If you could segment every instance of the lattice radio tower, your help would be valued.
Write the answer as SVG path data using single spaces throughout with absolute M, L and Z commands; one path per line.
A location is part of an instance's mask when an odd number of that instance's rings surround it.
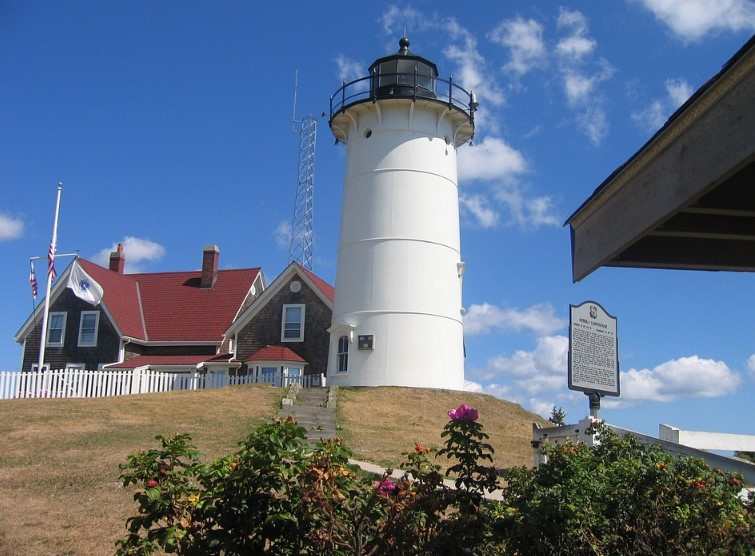
M 317 121 L 311 114 L 300 120 L 296 120 L 296 99 L 298 83 L 298 71 L 295 78 L 294 97 L 294 104 L 292 118 L 292 132 L 299 132 L 298 173 L 298 179 L 291 233 L 291 239 L 289 255 L 289 262 L 296 261 L 308 270 L 312 270 L 313 249 L 313 201 Z

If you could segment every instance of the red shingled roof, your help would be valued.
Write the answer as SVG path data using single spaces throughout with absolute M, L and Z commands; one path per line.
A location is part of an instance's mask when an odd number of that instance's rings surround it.
M 201 271 L 133 274 L 120 274 L 80 258 L 83 269 L 104 289 L 103 302 L 123 335 L 139 340 L 158 342 L 221 342 L 224 332 L 233 321 L 261 269 L 257 268 L 218 271 L 217 280 L 212 288 L 200 288 Z
M 246 362 L 253 361 L 270 361 L 297 362 L 306 363 L 306 360 L 304 359 L 289 348 L 284 346 L 272 346 L 268 345 L 254 353 L 246 359 Z
M 334 295 L 335 291 L 334 287 L 329 284 L 307 269 L 300 264 L 296 263 L 299 268 L 323 293 L 332 303 L 334 300 Z

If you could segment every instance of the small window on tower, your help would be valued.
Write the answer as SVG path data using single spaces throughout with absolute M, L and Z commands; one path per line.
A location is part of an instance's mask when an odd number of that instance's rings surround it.
M 358 335 L 358 350 L 373 350 L 373 335 Z

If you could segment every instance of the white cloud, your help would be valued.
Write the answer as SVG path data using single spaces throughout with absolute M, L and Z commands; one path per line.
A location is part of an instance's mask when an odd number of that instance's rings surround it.
M 666 80 L 664 85 L 666 92 L 666 97 L 663 99 L 655 99 L 647 108 L 632 113 L 631 117 L 634 122 L 647 131 L 655 131 L 664 125 L 669 116 L 691 96 L 694 91 L 692 86 L 683 78 Z
M 493 228 L 498 224 L 499 215 L 494 209 L 490 208 L 488 201 L 483 196 L 479 195 L 460 195 L 459 200 L 461 210 L 465 213 L 471 214 L 478 225 L 484 228 Z
M 557 42 L 556 53 L 560 62 L 559 69 L 568 106 L 575 111 L 575 121 L 579 130 L 590 139 L 593 144 L 598 145 L 608 135 L 609 123 L 604 107 L 606 101 L 599 88 L 600 84 L 612 78 L 616 70 L 608 61 L 602 58 L 593 62 L 592 57 L 597 47 L 596 41 L 588 37 L 588 24 L 586 18 L 578 11 L 561 8 L 557 23 L 559 29 L 567 34 Z
M 411 34 L 411 29 L 415 27 L 425 27 L 427 24 L 427 20 L 422 13 L 410 7 L 400 7 L 393 5 L 388 7 L 379 19 L 382 24 L 384 34 L 392 39 L 399 33 L 403 36 L 406 34 Z
M 530 410 L 545 419 L 551 418 L 553 408 L 557 404 L 537 398 L 530 398 L 528 401 L 528 406 Z
M 503 70 L 519 76 L 526 74 L 534 68 L 543 65 L 547 57 L 547 53 L 543 39 L 543 26 L 533 19 L 525 20 L 520 17 L 516 18 L 502 21 L 494 30 L 489 33 L 488 37 L 492 42 L 508 48 L 510 55 L 510 60 L 503 66 Z
M 557 25 L 559 29 L 564 29 L 571 33 L 557 42 L 556 51 L 559 56 L 572 62 L 579 62 L 594 51 L 596 47 L 596 42 L 586 36 L 588 30 L 587 19 L 578 11 L 573 11 L 561 7 L 557 21 Z
M 482 369 L 469 369 L 468 375 L 482 384 L 486 393 L 493 384 L 500 391 L 524 393 L 531 396 L 544 392 L 553 392 L 561 390 L 566 385 L 567 369 L 568 337 L 558 335 L 538 338 L 534 351 L 517 350 L 511 357 L 503 354 L 489 358 Z
M 519 400 L 514 398 L 510 387 L 505 385 L 493 384 L 482 385 L 482 384 L 476 382 L 465 380 L 463 388 L 464 391 L 487 394 L 513 403 L 519 403 Z
M 461 25 L 453 17 L 442 22 L 441 29 L 449 33 L 452 42 L 443 50 L 444 56 L 456 65 L 452 72 L 455 82 L 469 92 L 474 92 L 478 99 L 480 105 L 475 114 L 475 123 L 478 133 L 482 130 L 488 129 L 493 132 L 498 131 L 497 117 L 492 115 L 492 108 L 499 107 L 504 104 L 505 98 L 499 86 L 495 80 L 489 77 L 493 74 L 487 67 L 486 61 L 477 48 L 477 41 L 473 34 Z
M 463 149 L 459 151 L 458 163 L 460 180 L 482 180 L 505 179 L 527 171 L 527 164 L 522 154 L 501 139 L 493 137 L 486 137 L 481 141 L 475 143 L 473 147 Z
M 600 59 L 595 63 L 596 68 L 590 75 L 586 74 L 580 66 L 566 66 L 562 67 L 562 72 L 564 83 L 564 88 L 568 103 L 573 107 L 590 105 L 589 106 L 595 107 L 596 102 L 603 102 L 602 97 L 595 95 L 599 84 L 610 79 L 615 74 L 615 69 L 604 59 Z
M 641 4 L 655 15 L 655 17 L 669 27 L 673 33 L 683 40 L 688 41 L 696 40 L 710 33 L 715 33 L 728 30 L 735 31 L 755 30 L 755 3 L 751 0 L 641 0 Z
M 667 113 L 663 103 L 661 100 L 655 100 L 648 106 L 642 110 L 634 112 L 631 115 L 632 120 L 643 129 L 651 132 L 661 128 L 664 124 L 667 118 Z
M 537 228 L 544 225 L 551 226 L 560 226 L 563 220 L 555 214 L 555 204 L 550 196 L 530 197 L 526 196 L 520 187 L 515 187 L 508 185 L 502 185 L 496 192 L 496 198 L 506 206 L 510 214 L 512 223 L 528 229 Z
M 280 221 L 273 233 L 275 238 L 276 244 L 279 248 L 285 249 L 289 248 L 291 243 L 292 229 L 291 223 L 288 221 Z
M 335 58 L 336 68 L 336 74 L 339 80 L 343 82 L 350 82 L 366 75 L 367 75 L 367 66 L 360 62 L 352 60 L 341 54 Z
M 678 79 L 670 79 L 666 80 L 665 85 L 666 90 L 673 109 L 676 109 L 689 99 L 693 92 L 693 87 L 684 79 L 680 78 Z
M 605 111 L 599 106 L 593 106 L 587 108 L 581 113 L 576 116 L 578 128 L 590 139 L 593 144 L 599 145 L 608 134 L 609 130 L 609 123 Z
M 621 398 L 624 400 L 669 402 L 685 398 L 716 397 L 732 393 L 737 389 L 741 381 L 741 377 L 723 362 L 709 359 L 702 359 L 695 355 L 668 361 L 651 369 L 631 369 L 621 374 Z
M 483 392 L 483 386 L 479 383 L 473 381 L 465 380 L 462 389 L 463 391 L 480 393 Z
M 513 148 L 501 139 L 494 137 L 487 137 L 472 147 L 460 150 L 458 160 L 460 181 L 491 181 L 495 200 L 503 205 L 509 215 L 508 224 L 515 224 L 527 228 L 536 228 L 543 225 L 561 226 L 562 219 L 556 215 L 553 199 L 549 196 L 528 196 L 517 180 L 518 176 L 528 171 L 528 166 L 521 152 Z M 500 221 L 500 215 L 498 210 L 491 206 L 489 201 L 480 195 L 468 195 L 461 198 L 462 208 L 474 216 L 480 226 L 487 227 L 495 227 Z
M 12 240 L 22 237 L 24 230 L 24 223 L 22 219 L 6 214 L 0 213 L 0 242 Z
M 584 103 L 589 99 L 590 95 L 594 90 L 596 81 L 593 77 L 586 76 L 577 71 L 569 69 L 565 71 L 563 76 L 564 82 L 564 89 L 569 105 L 573 107 L 579 104 Z
M 748 358 L 746 363 L 746 367 L 751 377 L 755 379 L 755 353 Z
M 165 255 L 166 251 L 165 247 L 157 243 L 150 240 L 131 236 L 127 236 L 120 242 L 115 242 L 109 247 L 103 249 L 93 256 L 92 260 L 101 266 L 108 267 L 110 254 L 117 249 L 118 243 L 122 243 L 125 259 L 125 267 L 124 272 L 129 273 L 139 273 L 144 272 L 143 263 L 148 262 L 158 261 Z
M 559 41 L 556 47 L 557 52 L 561 57 L 570 59 L 574 61 L 578 61 L 589 55 L 595 50 L 596 44 L 594 40 L 579 36 L 570 36 Z
M 509 308 L 502 309 L 488 303 L 473 304 L 466 313 L 464 317 L 464 331 L 468 336 L 488 333 L 494 330 L 511 331 L 519 332 L 525 330 L 529 330 L 542 335 L 551 334 L 567 325 L 566 320 L 557 316 L 554 307 L 547 303 L 534 305 L 524 310 Z

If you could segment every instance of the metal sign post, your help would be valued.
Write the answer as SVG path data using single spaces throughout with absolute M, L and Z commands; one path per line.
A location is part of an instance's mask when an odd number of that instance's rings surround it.
M 609 314 L 595 301 L 586 301 L 579 305 L 570 305 L 569 352 L 568 385 L 570 389 L 584 392 L 589 398 L 590 415 L 597 419 L 600 409 L 600 397 L 605 396 L 620 396 L 618 352 L 617 319 Z

